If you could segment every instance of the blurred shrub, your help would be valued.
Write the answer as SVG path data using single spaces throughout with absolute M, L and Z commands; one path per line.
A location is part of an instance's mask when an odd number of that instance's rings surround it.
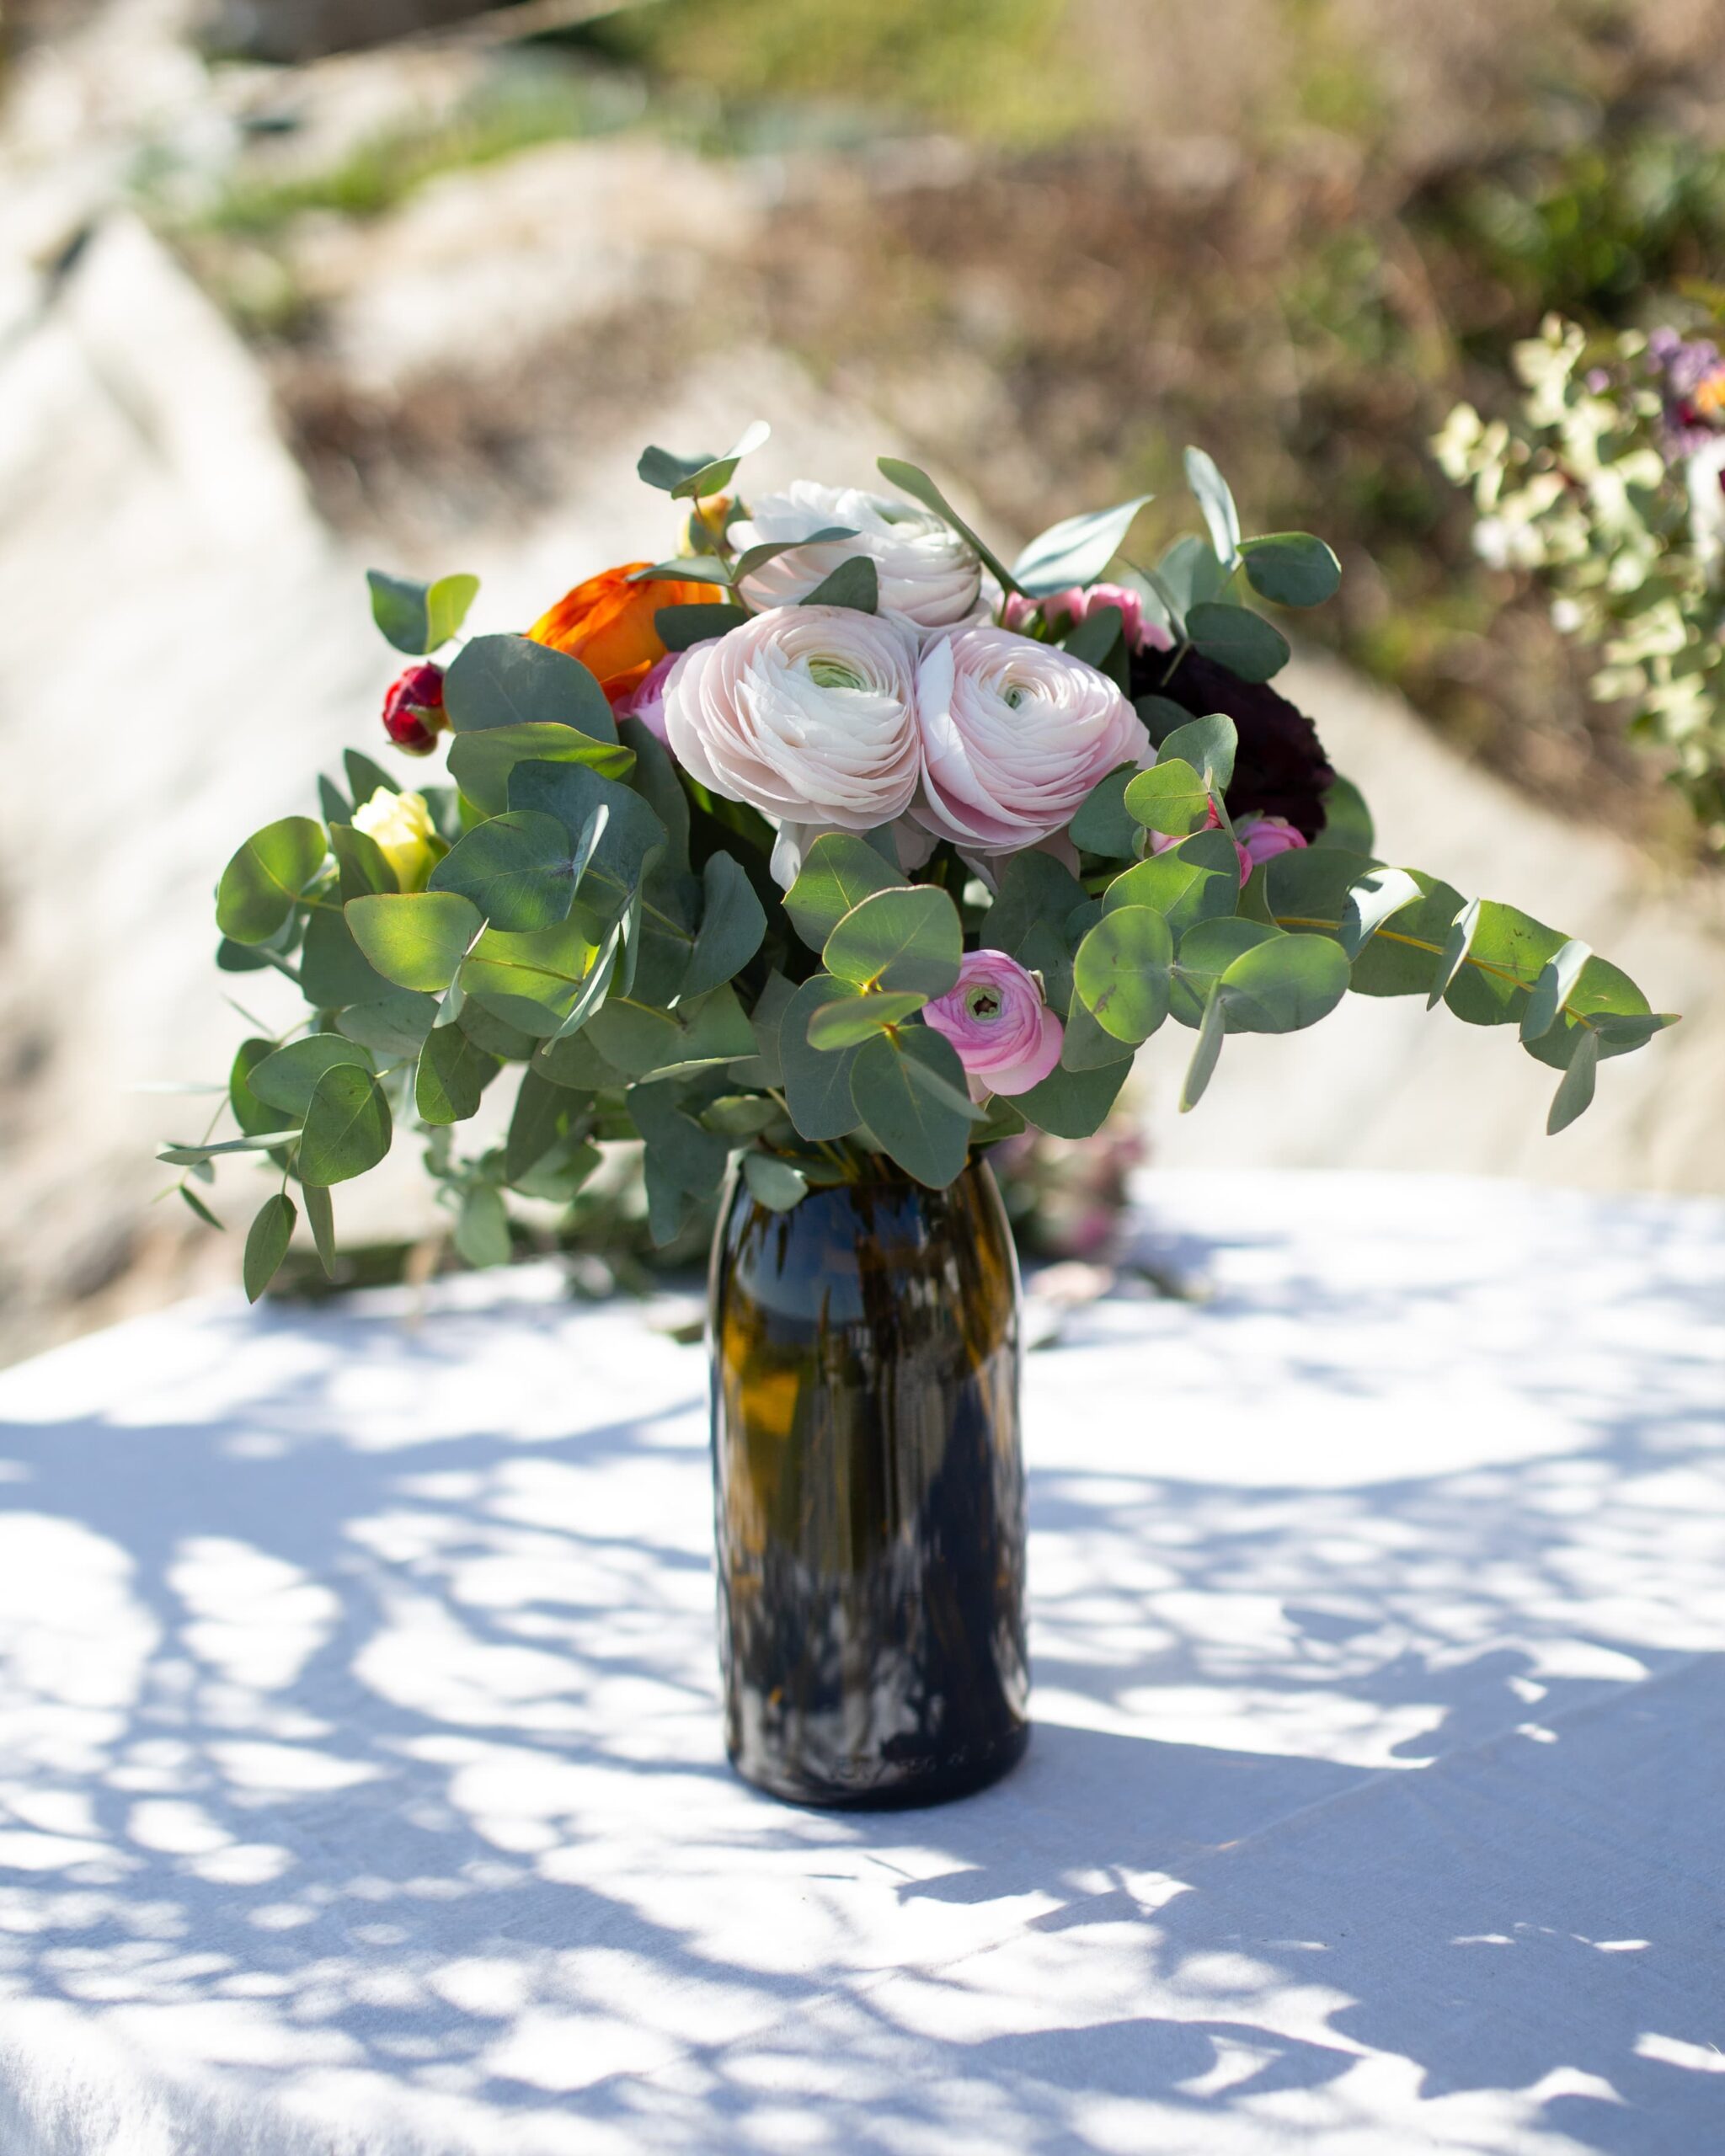
M 1042 0 L 660 0 L 662 3 L 608 17 L 583 40 L 594 49 L 644 67 L 670 84 L 698 84 L 732 104 L 817 99 L 871 105 L 1008 143 L 1033 145 L 1065 139 L 1095 119 L 1099 104 L 1093 55 L 1077 50 L 1065 35 L 1065 8 Z

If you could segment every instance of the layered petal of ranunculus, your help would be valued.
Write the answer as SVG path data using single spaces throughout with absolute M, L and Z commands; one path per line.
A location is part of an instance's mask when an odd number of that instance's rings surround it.
M 913 635 L 900 622 L 842 607 L 790 606 L 771 610 L 679 656 L 662 691 L 666 740 L 673 754 L 695 779 L 727 798 L 742 801 L 782 824 L 866 832 L 892 821 L 907 809 L 917 787 L 919 757 L 914 708 L 916 648 Z
M 779 554 L 743 581 L 744 594 L 756 606 L 796 604 L 847 559 L 865 554 L 877 564 L 880 610 L 925 630 L 944 628 L 982 617 L 981 563 L 969 544 L 932 512 L 899 499 L 799 480 L 785 491 L 754 502 L 750 520 L 733 527 L 731 540 L 740 552 L 756 544 L 800 540 L 819 530 L 846 526 L 857 536 Z
M 666 653 L 654 622 L 659 610 L 668 606 L 722 603 L 724 588 L 704 583 L 651 579 L 637 584 L 629 580 L 633 572 L 650 565 L 644 562 L 623 564 L 589 579 L 564 595 L 527 632 L 531 640 L 574 656 L 596 677 L 614 707 L 629 696 Z
M 964 956 L 955 987 L 923 1008 L 923 1021 L 949 1040 L 964 1068 L 973 1097 L 980 1102 L 991 1093 L 1009 1097 L 1023 1093 L 1048 1077 L 1060 1059 L 1065 1033 L 1060 1018 L 1045 1005 L 1037 979 L 1006 953 L 985 947 Z
M 968 852 L 1002 853 L 1032 846 L 1063 830 L 1098 780 L 1124 762 L 1148 765 L 1154 760 L 1147 735 L 1132 706 L 1108 676 L 1065 652 L 1002 628 L 980 625 L 934 638 L 925 647 L 917 669 L 916 707 L 922 746 L 922 782 L 911 814 L 925 828 Z

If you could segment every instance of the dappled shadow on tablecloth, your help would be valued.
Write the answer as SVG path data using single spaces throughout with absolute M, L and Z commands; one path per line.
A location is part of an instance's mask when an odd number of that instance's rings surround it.
M 1114 1305 L 1029 1370 L 1038 1736 L 1023 1770 L 969 1804 L 876 1818 L 791 1812 L 742 1790 L 718 1750 L 700 1356 L 645 1337 L 626 1314 L 526 1305 L 408 1331 L 390 1315 L 201 1312 L 163 1359 L 161 1321 L 107 1337 L 123 1358 L 85 1401 L 0 1421 L 0 1714 L 15 1737 L 0 1775 L 0 1983 L 77 2007 L 154 2061 L 302 2104 L 264 2152 L 321 2147 L 307 2120 L 388 2116 L 409 2148 L 462 2148 L 504 2128 L 515 2152 L 654 2148 L 777 2148 L 793 2115 L 814 2148 L 1274 2148 L 1278 2133 L 1366 2131 L 1387 2088 L 1440 2147 L 1692 2153 L 1722 2093 L 1712 2002 L 1696 1983 L 1725 1919 L 1711 1818 L 1725 1762 L 1725 1453 L 1709 1337 L 1721 1275 L 1680 1209 L 1621 1210 L 1592 1282 L 1562 1220 L 1505 1239 L 1504 1266 L 1551 1262 L 1552 1281 L 1496 1304 L 1489 1267 L 1391 1284 L 1310 1267 L 1297 1234 L 1212 1238 L 1225 1288 L 1209 1307 Z M 1514 1421 L 1458 1434 L 1449 1470 L 1437 1462 L 1446 1371 L 1458 1413 Z M 1375 1430 L 1411 1383 L 1436 1398 L 1432 1430 Z

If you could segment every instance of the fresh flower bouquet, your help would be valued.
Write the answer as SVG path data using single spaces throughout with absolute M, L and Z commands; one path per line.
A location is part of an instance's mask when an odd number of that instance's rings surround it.
M 286 974 L 308 1007 L 286 1034 L 241 1043 L 226 1095 L 238 1134 L 163 1150 L 195 1181 L 227 1152 L 264 1155 L 280 1180 L 251 1226 L 243 1274 L 254 1299 L 280 1263 L 302 1205 L 328 1265 L 334 1187 L 375 1166 L 404 1124 L 455 1209 L 457 1246 L 474 1264 L 509 1255 L 505 1193 L 567 1203 L 613 1139 L 641 1139 L 654 1234 L 667 1239 L 736 1160 L 756 1202 L 786 1212 L 813 1190 L 897 1174 L 940 1189 L 982 1149 L 1027 1127 L 1071 1139 L 1102 1124 L 1140 1046 L 1172 1021 L 1191 1035 L 1181 1106 L 1198 1102 L 1231 1033 L 1291 1032 L 1323 1019 L 1347 993 L 1423 995 L 1471 1024 L 1514 1026 L 1527 1051 L 1562 1074 L 1548 1127 L 1559 1130 L 1589 1105 L 1598 1060 L 1639 1047 L 1667 1022 L 1615 966 L 1518 910 L 1375 859 L 1365 804 L 1331 769 L 1311 723 L 1270 686 L 1290 647 L 1252 598 L 1285 609 L 1327 600 L 1339 579 L 1332 550 L 1302 533 L 1247 538 L 1215 465 L 1191 450 L 1186 468 L 1205 524 L 1151 567 L 1118 569 L 1141 498 L 1055 525 L 1007 566 L 915 466 L 880 459 L 891 496 L 803 482 L 745 504 L 732 487 L 760 425 L 723 457 L 645 451 L 639 475 L 684 508 L 671 560 L 614 568 L 573 589 L 525 635 L 460 636 L 476 580 L 370 579 L 377 627 L 411 662 L 383 702 L 384 738 L 410 758 L 446 750 L 447 783 L 410 789 L 358 751 L 319 787 L 319 815 L 289 815 L 248 837 L 220 878 L 220 966 Z M 472 1150 L 457 1141 L 507 1065 L 519 1078 L 511 1108 Z
M 1663 745 L 1712 848 L 1725 851 L 1725 360 L 1717 344 L 1667 328 L 1594 336 L 1554 315 L 1512 355 L 1523 392 L 1517 423 L 1487 422 L 1468 403 L 1455 408 L 1434 446 L 1449 478 L 1471 487 L 1477 511 L 1474 547 L 1492 567 L 1533 574 L 1551 594 L 1551 616 L 1560 630 L 1601 651 L 1591 691 L 1600 701 L 1627 702 L 1631 734 Z

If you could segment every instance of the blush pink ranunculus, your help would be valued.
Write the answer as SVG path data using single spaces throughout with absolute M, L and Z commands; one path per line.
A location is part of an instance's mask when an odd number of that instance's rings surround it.
M 914 711 L 916 647 L 915 634 L 895 621 L 842 606 L 790 606 L 770 610 L 681 654 L 662 686 L 667 745 L 693 778 L 727 798 L 746 803 L 777 822 L 866 832 L 893 821 L 907 809 L 918 785 L 919 744 Z
M 964 1068 L 973 1097 L 980 1102 L 992 1093 L 1010 1097 L 1023 1093 L 1049 1075 L 1060 1059 L 1065 1032 L 1060 1017 L 1046 1006 L 1036 979 L 1013 958 L 999 950 L 984 948 L 964 955 L 954 989 L 924 1006 L 923 1021 L 949 1040 Z
M 1004 854 L 1029 847 L 1063 830 L 1098 780 L 1123 763 L 1146 764 L 1153 760 L 1146 732 L 1132 706 L 1108 676 L 1061 650 L 995 626 L 975 626 L 936 635 L 925 644 L 917 666 L 916 708 L 921 745 L 921 783 L 910 813 L 924 828 L 968 853 Z
M 1132 652 L 1172 649 L 1172 639 L 1163 624 L 1146 617 L 1142 595 L 1132 588 L 1114 584 L 1100 583 L 1092 585 L 1068 587 L 1034 598 L 1017 592 L 1007 596 L 1002 611 L 1003 625 L 1010 629 L 1021 630 L 1039 614 L 1054 634 L 1062 635 L 1099 607 L 1113 605 L 1122 612 L 1127 647 Z
M 1301 832 L 1284 817 L 1268 814 L 1242 817 L 1236 825 L 1236 841 L 1242 855 L 1242 882 L 1251 873 L 1252 869 L 1286 851 L 1306 848 L 1308 842 Z

